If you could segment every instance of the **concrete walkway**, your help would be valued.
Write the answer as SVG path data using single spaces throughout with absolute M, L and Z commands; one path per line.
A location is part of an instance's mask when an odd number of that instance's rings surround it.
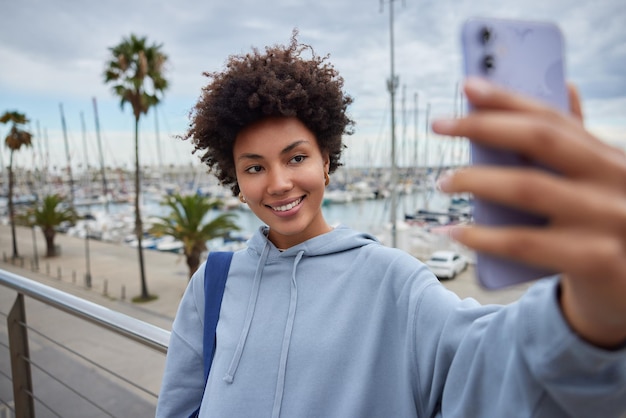
M 126 384 L 66 351 L 65 347 L 79 353 L 131 381 L 152 394 L 158 394 L 164 366 L 165 355 L 82 320 L 26 297 L 27 317 L 34 393 L 37 398 L 35 405 L 38 417 L 85 417 L 128 416 L 147 417 L 154 416 L 156 401 L 154 397 Z M 60 255 L 53 258 L 45 258 L 45 243 L 40 231 L 36 231 L 36 251 L 33 242 L 32 229 L 17 227 L 18 260 L 12 260 L 12 238 L 9 226 L 0 225 L 0 268 L 74 295 L 165 329 L 170 330 L 181 297 L 188 282 L 188 271 L 183 257 L 175 254 L 144 250 L 148 291 L 158 299 L 145 303 L 133 303 L 130 299 L 140 294 L 140 284 L 137 249 L 126 246 L 90 240 L 89 247 L 92 288 L 85 288 L 86 258 L 86 247 L 84 239 L 57 234 L 55 242 L 61 249 Z M 11 376 L 8 349 L 0 347 L 0 375 L 0 403 L 0 416 L 12 406 L 13 395 L 10 380 L 4 377 Z M 0 313 L 5 317 L 15 300 L 16 292 L 0 285 Z M 79 390 L 81 394 L 104 408 L 100 410 L 54 380 L 56 378 Z M 0 325 L 0 346 L 9 347 L 5 325 Z M 34 269 L 36 258 L 40 269 Z
M 12 260 L 12 240 L 10 226 L 0 225 L 0 267 L 102 305 L 115 309 L 169 330 L 181 297 L 188 282 L 188 269 L 183 256 L 176 254 L 147 250 L 143 251 L 147 286 L 149 294 L 157 296 L 156 300 L 139 304 L 130 302 L 133 297 L 140 295 L 141 291 L 138 256 L 138 250 L 125 245 L 89 240 L 89 267 L 92 285 L 89 290 L 85 285 L 85 276 L 87 271 L 86 240 L 61 234 L 56 235 L 54 243 L 60 247 L 60 253 L 57 257 L 45 258 L 45 241 L 40 231 L 36 231 L 34 244 L 32 229 L 17 226 L 17 244 L 20 260 Z M 38 270 L 33 267 L 36 258 L 39 266 Z

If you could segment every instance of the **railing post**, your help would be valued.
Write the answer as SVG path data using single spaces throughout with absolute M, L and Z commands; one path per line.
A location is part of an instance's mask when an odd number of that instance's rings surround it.
M 16 417 L 23 417 L 32 418 L 35 416 L 32 385 L 31 370 L 29 360 L 29 353 L 24 300 L 24 295 L 19 293 L 7 318 L 8 336 L 10 349 L 15 409 L 15 413 Z

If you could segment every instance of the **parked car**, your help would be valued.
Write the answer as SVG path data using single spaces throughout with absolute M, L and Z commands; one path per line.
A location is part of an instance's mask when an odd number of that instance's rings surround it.
M 453 279 L 460 273 L 466 269 L 468 265 L 467 259 L 462 255 L 454 251 L 435 251 L 426 262 L 426 264 L 435 275 L 440 279 Z

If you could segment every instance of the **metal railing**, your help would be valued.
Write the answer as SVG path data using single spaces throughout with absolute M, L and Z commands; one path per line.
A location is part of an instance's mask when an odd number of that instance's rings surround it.
M 125 370 L 134 367 L 139 369 L 150 353 L 157 356 L 156 362 L 163 364 L 169 341 L 170 332 L 163 329 L 126 315 L 10 272 L 0 269 L 0 285 L 15 292 L 15 299 L 9 312 L 3 312 L 7 305 L 0 307 L 0 316 L 6 316 L 7 330 L 7 341 L 0 341 L 0 355 L 3 347 L 9 354 L 10 371 L 1 369 L 4 361 L 0 361 L 0 412 L 18 417 L 33 417 L 40 409 L 44 416 L 141 416 L 137 405 L 143 402 L 150 411 L 156 403 L 156 390 L 147 388 L 130 377 L 124 375 Z M 39 302 L 41 315 L 39 321 L 44 323 L 39 330 L 26 320 L 26 297 Z M 83 341 L 76 343 L 76 335 L 85 327 L 94 325 L 108 331 L 104 334 L 93 333 L 95 340 L 90 343 Z M 106 367 L 96 358 L 99 353 L 116 360 L 118 371 L 113 367 Z M 52 328 L 58 328 L 71 337 L 64 338 L 49 335 Z M 6 399 L 6 381 L 11 381 L 13 400 Z M 37 359 L 30 352 L 29 343 L 34 343 L 41 357 Z M 76 403 L 67 402 L 71 397 L 77 399 Z M 45 321 L 52 321 L 53 326 L 46 326 Z M 38 381 L 34 384 L 33 379 L 36 373 Z

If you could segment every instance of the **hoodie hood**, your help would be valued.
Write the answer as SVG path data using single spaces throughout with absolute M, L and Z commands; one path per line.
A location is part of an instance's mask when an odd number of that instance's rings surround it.
M 280 256 L 294 256 L 300 253 L 303 257 L 318 256 L 332 254 L 357 248 L 367 245 L 380 242 L 375 237 L 369 234 L 355 231 L 352 229 L 343 225 L 339 225 L 329 232 L 310 239 L 295 246 L 289 248 L 283 251 L 279 251 L 267 237 L 269 230 L 268 226 L 260 226 L 259 231 L 248 242 L 248 250 L 253 252 L 260 256 L 267 245 L 271 248 L 269 258 Z

